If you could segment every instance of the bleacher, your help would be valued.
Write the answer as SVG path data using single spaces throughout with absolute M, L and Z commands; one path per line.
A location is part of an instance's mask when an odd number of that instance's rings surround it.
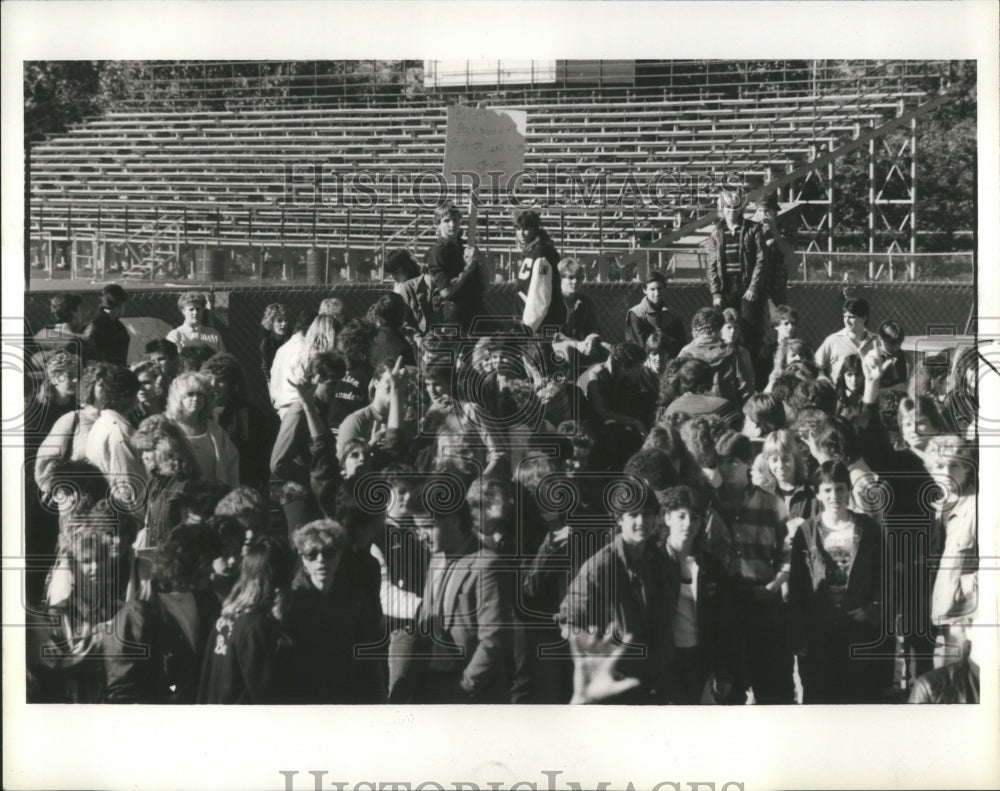
M 424 197 L 432 203 L 441 195 L 438 180 L 444 157 L 447 95 L 442 94 L 437 105 L 312 107 L 261 109 L 121 111 L 87 121 L 30 149 L 30 225 L 32 240 L 90 239 L 118 243 L 166 242 L 177 247 L 204 244 L 333 248 L 352 251 L 373 266 L 384 244 L 422 246 L 431 228 L 430 206 L 422 208 L 412 201 L 410 187 L 423 177 Z M 536 171 L 538 182 L 518 193 L 524 202 L 548 204 L 542 211 L 561 251 L 582 254 L 623 253 L 706 209 L 727 173 L 759 185 L 895 114 L 924 93 L 859 81 L 855 93 L 842 80 L 823 93 L 803 94 L 799 85 L 787 95 L 739 95 L 635 100 L 621 97 L 569 104 L 538 97 L 535 102 L 501 105 L 527 111 L 526 169 Z M 480 214 L 481 237 L 492 250 L 513 247 L 513 230 L 505 200 L 494 203 L 487 191 Z M 337 184 L 349 184 L 360 172 L 380 194 L 377 206 L 356 188 L 339 199 Z M 627 197 L 636 184 L 646 193 L 657 175 L 663 201 L 630 203 Z M 604 179 L 605 207 L 589 205 L 582 195 Z M 385 190 L 393 178 L 400 184 L 400 199 L 388 200 Z M 544 182 L 545 169 L 556 170 L 557 184 L 550 190 Z

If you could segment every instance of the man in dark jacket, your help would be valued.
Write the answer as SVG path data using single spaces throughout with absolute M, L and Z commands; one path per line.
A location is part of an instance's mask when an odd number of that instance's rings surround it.
M 125 290 L 117 284 L 108 284 L 101 290 L 100 307 L 94 317 L 85 329 L 83 335 L 103 353 L 109 361 L 124 366 L 127 362 L 130 337 L 127 329 L 120 320 L 124 312 L 127 296 Z
M 731 307 L 739 311 L 744 322 L 743 333 L 744 341 L 752 356 L 757 354 L 763 339 L 764 311 L 767 301 L 765 269 L 766 265 L 761 224 L 748 221 L 742 216 L 748 199 L 742 189 L 722 189 L 717 200 L 720 217 L 707 242 L 707 277 L 714 307 L 721 308 Z
M 657 542 L 657 529 L 660 513 L 659 505 L 650 488 L 636 478 L 630 478 L 622 496 L 613 503 L 619 532 L 612 543 L 601 549 L 584 564 L 569 588 L 557 619 L 567 634 L 595 629 L 600 634 L 612 633 L 616 642 L 627 646 L 619 667 L 621 675 L 638 679 L 639 684 L 627 698 L 617 702 L 665 702 L 668 697 L 668 675 L 674 656 L 673 614 L 676 610 L 678 587 L 673 566 Z
M 672 357 L 676 357 L 687 340 L 686 330 L 682 321 L 665 306 L 663 299 L 666 288 L 666 282 L 662 274 L 653 271 L 648 277 L 644 286 L 644 296 L 641 302 L 629 309 L 626 318 L 626 340 L 644 348 L 647 339 L 656 329 L 663 333 L 665 340 L 665 348 Z
M 739 404 L 744 403 L 754 391 L 754 373 L 752 369 L 738 353 L 736 348 L 723 340 L 720 333 L 724 323 L 723 314 L 717 308 L 703 308 L 698 310 L 692 320 L 692 330 L 693 340 L 680 351 L 679 357 L 690 357 L 704 361 L 713 369 L 714 394 Z

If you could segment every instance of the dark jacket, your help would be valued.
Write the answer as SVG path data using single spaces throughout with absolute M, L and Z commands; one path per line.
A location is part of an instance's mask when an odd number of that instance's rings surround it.
M 293 646 L 293 701 L 306 704 L 380 703 L 384 698 L 380 661 L 375 656 L 359 654 L 361 646 L 377 644 L 382 636 L 382 614 L 379 596 L 379 574 L 376 561 L 369 556 L 369 560 L 376 564 L 375 575 L 352 552 L 344 552 L 335 573 L 331 590 L 323 594 L 301 572 L 292 587 L 287 627 Z
M 245 613 L 233 620 L 219 616 L 207 643 L 198 696 L 198 703 L 221 704 L 281 704 L 290 702 L 289 689 L 291 678 L 291 644 L 280 623 L 271 613 Z
M 754 391 L 755 377 L 753 369 L 740 354 L 740 347 L 735 347 L 723 341 L 720 337 L 701 335 L 681 349 L 679 356 L 702 360 L 712 368 L 715 394 L 737 403 L 744 403 Z
M 112 319 L 106 311 L 99 309 L 84 332 L 84 336 L 103 353 L 108 361 L 121 365 L 126 365 L 127 361 L 130 338 L 128 331 L 124 324 L 118 319 Z
M 577 340 L 583 340 L 592 334 L 599 333 L 597 316 L 593 301 L 589 296 L 579 293 L 574 299 L 565 301 L 567 312 L 567 316 L 564 328 L 564 333 L 567 337 Z
M 706 666 L 705 675 L 711 674 L 719 681 L 732 681 L 735 675 L 738 655 L 738 630 L 735 621 L 735 596 L 732 579 L 721 560 L 706 551 L 695 550 L 694 555 L 698 568 L 696 612 L 697 612 L 698 640 Z M 679 558 L 667 547 L 667 556 L 672 567 L 671 580 L 675 586 L 673 594 L 675 602 L 679 600 L 682 570 Z
M 265 414 L 252 403 L 233 400 L 218 416 L 218 422 L 239 452 L 239 481 L 241 485 L 248 485 L 260 490 L 266 489 L 270 477 L 269 460 L 272 446 L 276 436 L 278 427 L 273 413 Z
M 846 614 L 857 609 L 863 612 L 865 631 L 874 639 L 881 625 L 882 573 L 882 535 L 879 526 L 866 515 L 851 513 L 855 526 L 854 553 L 843 601 L 839 607 L 832 599 L 829 588 L 829 576 L 837 564 L 823 546 L 819 532 L 820 516 L 815 516 L 801 525 L 793 538 L 789 582 L 789 624 L 792 647 L 797 650 L 808 647 L 813 635 L 823 632 L 831 622 L 843 622 L 851 617 Z
M 587 629 L 594 626 L 601 635 L 611 630 L 618 641 L 630 634 L 632 646 L 621 659 L 617 670 L 624 676 L 638 678 L 642 684 L 638 699 L 658 701 L 664 700 L 666 692 L 666 675 L 674 654 L 672 618 L 677 606 L 678 582 L 674 567 L 669 561 L 664 550 L 651 541 L 647 542 L 642 562 L 646 565 L 644 574 L 626 561 L 623 538 L 619 534 L 612 543 L 601 550 L 584 564 L 570 586 L 560 610 L 559 621 L 569 627 Z M 643 577 L 643 597 L 639 593 L 637 579 Z
M 149 601 L 133 600 L 126 603 L 115 618 L 110 650 L 105 654 L 105 668 L 107 679 L 106 700 L 115 703 L 167 703 L 190 704 L 196 702 L 201 671 L 208 638 L 220 613 L 220 602 L 212 590 L 207 589 L 187 594 L 156 593 Z
M 977 664 L 966 658 L 960 661 L 949 664 L 921 675 L 914 684 L 908 703 L 929 704 L 938 703 L 953 704 L 980 703 L 980 670 Z
M 662 304 L 654 307 L 645 297 L 638 304 L 630 308 L 626 316 L 626 340 L 644 347 L 646 340 L 654 331 L 659 330 L 664 336 L 667 350 L 672 358 L 676 357 L 681 349 L 687 342 L 687 333 L 683 321 Z
M 450 297 L 445 297 L 439 292 L 448 287 L 450 281 L 459 275 L 465 267 L 463 246 L 454 241 L 438 241 L 428 251 L 426 259 L 427 269 L 434 283 L 433 305 L 442 323 L 459 324 L 463 330 L 468 330 L 475 318 L 485 314 L 482 297 L 484 287 L 480 270 L 471 273 L 459 289 Z
M 761 235 L 762 231 L 759 223 L 744 221 L 737 231 L 739 235 L 740 266 L 737 279 L 734 283 L 726 270 L 726 253 L 723 235 L 729 232 L 724 220 L 719 220 L 714 227 L 706 245 L 707 263 L 706 268 L 709 288 L 712 295 L 735 295 L 742 298 L 748 290 L 753 290 L 758 300 L 765 298 L 766 281 L 764 277 L 765 263 L 765 253 Z
M 434 286 L 428 283 L 426 277 L 422 274 L 417 277 L 408 280 L 403 283 L 399 293 L 403 298 L 407 308 L 404 324 L 413 329 L 418 335 L 424 335 L 435 324 L 440 323 L 440 300 L 435 304 L 434 293 Z

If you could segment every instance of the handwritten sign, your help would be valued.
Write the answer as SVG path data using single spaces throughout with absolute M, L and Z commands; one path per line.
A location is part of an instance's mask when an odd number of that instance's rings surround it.
M 448 106 L 444 171 L 445 180 L 451 180 L 456 172 L 477 173 L 485 182 L 488 173 L 499 173 L 504 180 L 524 168 L 526 117 L 525 111 L 492 108 L 488 109 L 459 106 Z

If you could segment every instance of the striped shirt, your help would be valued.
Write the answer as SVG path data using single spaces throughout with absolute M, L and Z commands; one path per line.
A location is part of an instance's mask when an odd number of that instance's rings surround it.
M 751 485 L 745 493 L 741 507 L 735 511 L 725 508 L 721 516 L 728 521 L 732 540 L 730 570 L 734 577 L 744 582 L 755 584 L 767 584 L 790 565 L 790 548 L 786 543 L 787 527 L 781 516 L 781 505 L 777 497 Z

